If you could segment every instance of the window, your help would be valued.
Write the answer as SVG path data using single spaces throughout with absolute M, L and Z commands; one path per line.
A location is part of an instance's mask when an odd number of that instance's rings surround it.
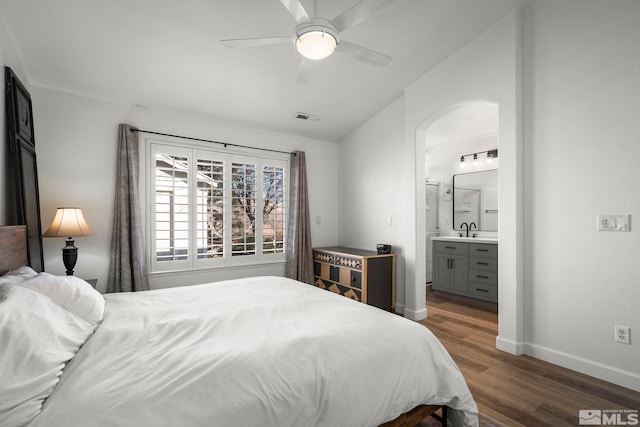
M 149 142 L 149 172 L 148 199 L 149 219 L 147 226 L 150 239 L 150 268 L 152 272 L 262 263 L 284 261 L 286 222 L 286 178 L 288 174 L 288 159 L 252 156 L 224 153 L 200 147 L 178 146 L 157 142 Z

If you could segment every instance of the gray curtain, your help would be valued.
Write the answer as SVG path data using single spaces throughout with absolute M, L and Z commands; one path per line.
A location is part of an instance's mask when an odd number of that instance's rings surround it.
M 114 209 L 113 230 L 111 245 L 111 256 L 107 286 L 107 292 L 118 292 L 141 291 L 149 289 L 142 234 L 138 181 L 139 173 L 139 158 L 138 133 L 131 130 L 138 130 L 126 124 L 119 124 L 115 205 Z
M 305 153 L 298 151 L 291 154 L 290 170 L 289 213 L 287 240 L 287 277 L 309 284 L 313 284 L 314 276 L 308 196 Z

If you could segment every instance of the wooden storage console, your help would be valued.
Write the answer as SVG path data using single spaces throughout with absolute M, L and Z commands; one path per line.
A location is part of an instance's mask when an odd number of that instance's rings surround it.
M 313 249 L 315 285 L 319 287 L 342 295 L 349 298 L 390 311 L 395 310 L 395 254 L 379 254 L 375 251 L 371 251 L 342 247 L 324 247 Z

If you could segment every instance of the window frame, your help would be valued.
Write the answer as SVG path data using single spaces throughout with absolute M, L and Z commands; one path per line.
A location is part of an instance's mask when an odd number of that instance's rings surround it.
M 197 270 L 261 265 L 286 262 L 286 247 L 289 201 L 289 156 L 285 153 L 273 153 L 263 154 L 250 151 L 222 149 L 209 144 L 191 143 L 175 140 L 164 140 L 156 138 L 146 138 L 144 143 L 142 183 L 144 197 L 141 204 L 143 211 L 147 263 L 150 274 L 169 272 L 185 272 Z M 264 167 L 282 168 L 284 176 L 283 195 L 283 245 L 281 253 L 264 253 L 264 227 L 263 208 L 255 210 L 255 254 L 236 256 L 232 256 L 231 191 L 232 163 L 247 163 L 256 165 L 256 206 L 263 207 L 263 195 Z M 186 260 L 157 261 L 156 253 L 156 224 L 155 197 L 156 167 L 155 160 L 156 154 L 184 156 L 188 158 L 189 204 L 189 248 Z M 224 213 L 223 222 L 224 256 L 215 258 L 198 258 L 198 219 L 199 215 L 197 191 L 198 184 L 197 173 L 198 160 L 224 161 Z

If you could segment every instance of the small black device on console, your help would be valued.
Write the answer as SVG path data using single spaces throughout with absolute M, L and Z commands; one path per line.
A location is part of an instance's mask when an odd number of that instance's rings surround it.
M 388 244 L 377 244 L 377 253 L 380 254 L 390 254 L 392 250 L 392 246 Z

